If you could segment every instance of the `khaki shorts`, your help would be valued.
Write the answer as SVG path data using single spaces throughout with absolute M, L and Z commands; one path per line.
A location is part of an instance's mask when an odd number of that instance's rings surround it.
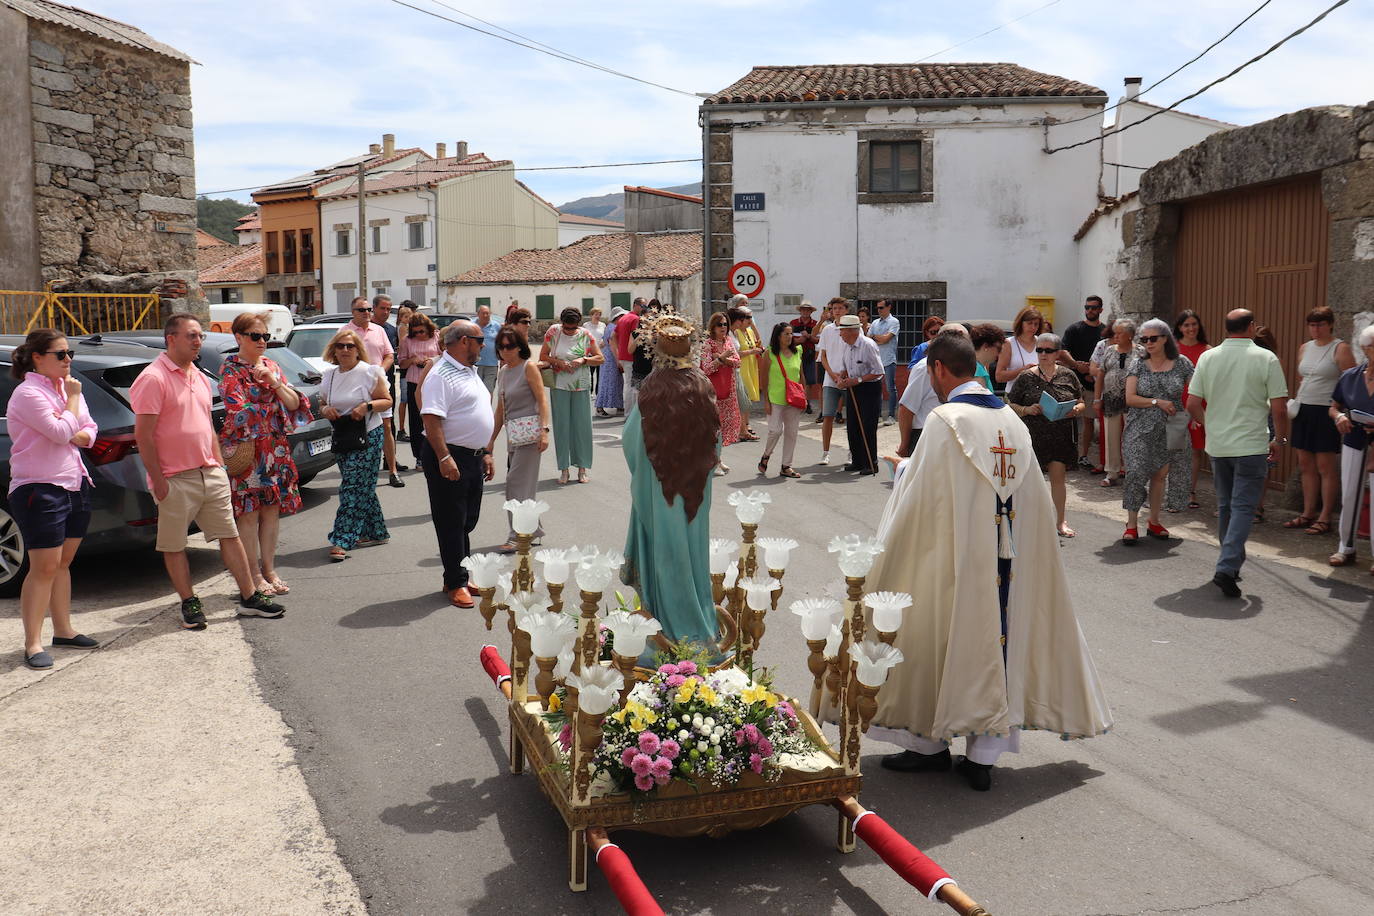
M 188 529 L 193 521 L 208 540 L 239 537 L 232 508 L 230 482 L 223 467 L 207 467 L 180 472 L 168 478 L 169 491 L 166 499 L 158 503 L 159 515 L 156 549 L 161 552 L 180 552 L 185 550 L 188 538 Z

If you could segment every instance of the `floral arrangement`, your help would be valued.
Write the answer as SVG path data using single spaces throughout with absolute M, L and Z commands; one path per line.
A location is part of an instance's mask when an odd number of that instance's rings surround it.
M 683 660 L 661 664 L 651 677 L 633 686 L 624 703 L 607 714 L 603 727 L 603 741 L 593 759 L 594 772 L 607 774 L 620 791 L 650 792 L 672 780 L 708 782 L 718 788 L 732 784 L 748 773 L 774 778 L 780 777 L 779 760 L 785 754 L 807 754 L 815 749 L 790 703 L 733 666 L 712 673 L 695 661 Z M 550 724 L 560 728 L 559 740 L 566 753 L 573 736 L 561 710 L 550 706 Z

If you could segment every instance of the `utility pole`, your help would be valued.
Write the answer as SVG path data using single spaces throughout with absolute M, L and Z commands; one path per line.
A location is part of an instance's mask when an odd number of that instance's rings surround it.
M 370 299 L 367 284 L 367 242 L 368 228 L 366 218 L 365 195 L 364 196 L 365 163 L 359 163 L 358 168 L 357 184 L 358 200 L 358 233 L 359 295 Z

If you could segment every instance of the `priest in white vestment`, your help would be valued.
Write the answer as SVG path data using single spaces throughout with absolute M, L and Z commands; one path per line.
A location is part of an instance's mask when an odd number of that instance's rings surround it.
M 941 335 L 926 352 L 931 381 L 944 403 L 930 413 L 914 454 L 898 476 L 876 535 L 885 546 L 867 580 L 865 590 L 907 592 L 914 598 L 894 642 L 906 659 L 894 668 L 882 690 L 869 736 L 908 749 L 883 759 L 884 767 L 902 771 L 948 770 L 952 764 L 948 745 L 956 738 L 966 739 L 966 757 L 958 765 L 972 788 L 989 789 L 992 766 L 1002 752 L 1017 752 L 1022 729 L 1045 729 L 1067 740 L 1104 734 L 1113 721 L 1070 601 L 1055 528 L 1056 516 L 1047 483 L 1039 471 L 1029 434 L 1019 418 L 975 378 L 974 350 L 966 338 Z

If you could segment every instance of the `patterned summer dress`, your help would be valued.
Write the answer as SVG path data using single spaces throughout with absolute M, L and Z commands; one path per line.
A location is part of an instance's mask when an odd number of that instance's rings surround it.
M 228 454 L 240 447 L 254 448 L 255 461 L 242 476 L 230 477 L 234 513 L 237 517 L 271 505 L 279 505 L 281 515 L 291 515 L 300 508 L 299 479 L 287 435 L 298 426 L 314 420 L 307 398 L 302 396 L 297 411 L 288 411 L 270 386 L 261 385 L 254 379 L 251 368 L 237 353 L 225 359 L 220 383 L 225 412 L 225 423 L 219 434 L 222 449 Z M 263 363 L 279 382 L 285 380 L 282 370 L 271 360 L 264 357 Z
M 1165 508 L 1177 511 L 1185 508 L 1191 480 L 1188 447 L 1171 451 L 1167 448 L 1166 415 L 1162 409 L 1154 407 L 1132 407 L 1128 409 L 1122 446 L 1123 462 L 1127 474 L 1123 494 L 1123 507 L 1129 511 L 1137 511 L 1146 503 L 1150 478 L 1168 464 L 1169 470 L 1165 500 Z M 1152 371 L 1146 358 L 1134 358 L 1128 362 L 1128 374 L 1137 377 L 1136 396 L 1172 402 L 1179 412 L 1184 410 L 1184 392 L 1195 368 L 1187 357 L 1179 354 L 1168 371 L 1159 372 Z
M 723 447 L 739 441 L 741 417 L 736 392 L 735 378 L 736 368 L 726 365 L 717 366 L 716 357 L 720 355 L 738 355 L 738 349 L 733 339 L 728 334 L 722 342 L 708 336 L 701 347 L 700 368 L 713 383 L 717 392 L 717 406 Z M 728 384 L 715 384 L 720 373 L 725 373 Z M 718 393 L 728 387 L 729 395 L 723 398 Z

